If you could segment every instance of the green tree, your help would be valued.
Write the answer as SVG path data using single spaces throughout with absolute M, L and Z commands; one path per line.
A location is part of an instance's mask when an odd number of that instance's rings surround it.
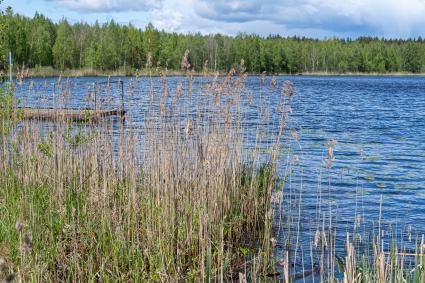
M 3 11 L 0 7 L 0 80 L 2 79 L 4 75 L 5 63 L 5 54 L 6 52 L 4 43 L 5 41 L 5 16 Z M 0 0 L 0 5 L 2 4 L 3 0 Z
M 60 22 L 60 23 L 57 29 L 57 35 L 55 43 L 53 47 L 53 54 L 55 66 L 62 70 L 66 68 L 72 68 L 74 61 L 74 53 L 75 51 L 73 37 L 73 33 L 68 21 L 65 19 Z
M 159 55 L 160 39 L 159 33 L 154 27 L 151 23 L 149 23 L 146 28 L 142 36 L 143 45 L 143 49 L 145 53 L 146 54 L 150 53 L 152 56 L 152 64 L 156 64 L 159 59 Z
M 190 50 L 189 58 L 192 68 L 198 71 L 202 70 L 207 60 L 209 69 L 225 72 L 232 68 L 237 68 L 243 58 L 248 72 L 260 72 L 264 71 L 294 73 L 316 71 L 347 72 L 420 72 L 425 70 L 425 46 L 423 38 L 403 40 L 381 39 L 369 37 L 361 37 L 355 40 L 334 38 L 321 40 L 301 37 L 283 37 L 279 35 L 272 35 L 265 37 L 244 33 L 233 36 L 218 34 L 203 35 L 199 33 L 191 34 L 182 34 L 159 31 L 150 23 L 142 30 L 131 25 L 122 25 L 112 21 L 102 25 L 97 23 L 91 25 L 83 22 L 70 25 L 65 19 L 57 24 L 37 13 L 32 19 L 15 13 L 9 7 L 0 18 L 3 26 L 2 39 L 2 56 L 9 50 L 13 51 L 15 64 L 19 67 L 23 65 L 30 66 L 53 66 L 59 69 L 86 67 L 105 70 L 115 70 L 120 69 L 129 70 L 140 69 L 145 66 L 147 54 L 151 53 L 154 66 L 159 60 L 163 67 L 167 61 L 169 69 L 180 70 L 181 57 L 186 49 Z
M 53 58 L 52 54 L 52 50 L 55 38 L 55 30 L 52 22 L 48 20 L 43 16 L 36 13 L 35 17 L 32 20 L 31 31 L 28 37 L 29 38 L 30 58 L 29 62 L 31 66 L 35 65 L 44 66 L 51 66 Z
M 147 55 L 143 53 L 142 39 L 140 30 L 130 25 L 128 33 L 128 55 L 130 59 L 131 57 L 131 62 L 132 66 L 138 69 L 142 68 L 144 64 L 144 59 Z
M 423 52 L 421 52 L 419 44 L 414 42 L 410 42 L 406 44 L 406 46 L 402 49 L 404 50 L 403 54 L 404 60 L 404 69 L 407 71 L 416 73 L 417 72 L 421 71 L 422 67 L 421 62 L 423 60 L 419 59 L 423 56 Z
M 22 64 L 28 64 L 29 58 L 28 33 L 29 27 L 30 25 L 28 19 L 19 15 L 14 15 L 12 8 L 8 7 L 5 12 L 3 16 L 2 15 L 5 27 L 4 34 L 5 49 L 8 51 L 12 51 L 16 62 L 20 62 Z

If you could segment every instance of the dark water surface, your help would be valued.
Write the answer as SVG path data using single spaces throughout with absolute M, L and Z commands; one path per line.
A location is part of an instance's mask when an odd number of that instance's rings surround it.
M 343 254 L 346 231 L 362 234 L 378 222 L 382 197 L 382 224 L 388 239 L 395 234 L 401 240 L 406 239 L 413 233 L 412 246 L 416 238 L 425 232 L 425 77 L 277 77 L 279 88 L 288 79 L 292 81 L 297 93 L 293 101 L 290 127 L 297 130 L 299 139 L 290 143 L 291 156 L 299 161 L 291 167 L 293 172 L 283 188 L 285 199 L 275 215 L 275 227 L 277 238 L 277 255 L 282 258 L 288 239 L 288 230 L 297 231 L 298 253 L 308 254 L 319 223 L 329 227 L 329 215 L 332 215 L 332 225 L 337 235 L 336 252 Z M 125 78 L 126 108 L 131 110 L 131 118 L 136 128 L 142 126 L 144 114 L 149 104 L 149 80 L 145 78 L 134 84 L 134 95 L 128 98 L 130 78 Z M 17 87 L 16 94 L 21 97 L 21 106 L 52 107 L 59 101 L 44 93 L 43 88 L 52 94 L 52 85 L 57 79 L 36 79 L 31 95 L 25 91 L 29 86 Z M 102 78 L 87 78 L 70 79 L 69 84 L 72 94 L 67 101 L 66 107 L 82 108 L 87 104 L 87 97 L 93 82 L 106 80 Z M 261 88 L 259 77 L 248 77 L 246 85 L 247 90 L 252 92 L 254 97 L 271 91 L 271 87 Z M 324 166 L 327 150 L 324 143 L 332 139 L 339 141 L 334 148 L 335 158 L 330 171 Z M 174 93 L 178 82 L 184 78 L 173 77 L 166 79 L 170 93 Z M 299 256 L 293 263 L 296 267 L 311 265 L 311 258 Z M 288 164 L 282 161 L 279 173 L 282 180 L 288 173 Z M 118 86 L 112 93 L 116 98 L 112 104 L 120 105 Z M 353 230 L 356 219 L 361 221 L 362 232 Z M 161 80 L 155 77 L 154 83 L 156 91 L 161 91 Z M 195 89 L 201 79 L 195 78 Z M 287 223 L 292 214 L 292 224 Z M 246 123 L 250 126 L 249 114 Z M 62 91 L 56 87 L 56 94 Z M 277 99 L 271 96 L 270 101 Z

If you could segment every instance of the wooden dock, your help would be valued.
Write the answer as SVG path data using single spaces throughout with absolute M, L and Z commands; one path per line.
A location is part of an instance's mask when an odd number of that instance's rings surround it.
M 121 117 L 123 120 L 125 117 L 125 110 L 119 109 L 110 110 L 70 109 L 53 109 L 45 108 L 47 109 L 37 108 L 17 108 L 17 112 L 25 119 L 33 120 L 52 121 L 80 122 L 99 122 L 103 118 L 107 117 L 116 116 Z

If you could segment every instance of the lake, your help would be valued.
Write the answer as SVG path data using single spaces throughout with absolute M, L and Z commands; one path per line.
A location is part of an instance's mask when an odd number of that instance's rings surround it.
M 288 127 L 297 131 L 297 138 L 288 143 L 279 168 L 279 177 L 286 181 L 282 187 L 284 199 L 275 212 L 275 229 L 277 241 L 276 255 L 283 259 L 288 241 L 296 242 L 292 251 L 301 255 L 294 259 L 293 265 L 297 271 L 303 265 L 308 266 L 315 260 L 301 254 L 309 254 L 317 230 L 322 226 L 331 226 L 336 236 L 336 253 L 343 254 L 346 231 L 362 236 L 378 225 L 382 203 L 382 228 L 385 232 L 384 239 L 390 240 L 393 234 L 407 246 L 414 248 L 416 238 L 425 233 L 425 77 L 319 77 L 287 76 L 277 77 L 277 90 L 270 86 L 271 77 L 266 77 L 266 87 L 260 86 L 261 77 L 247 77 L 246 91 L 254 96 L 254 109 L 259 97 L 269 95 L 268 103 L 273 104 L 285 80 L 291 80 L 297 93 L 292 102 L 292 111 Z M 84 108 L 92 97 L 94 82 L 104 82 L 106 78 L 83 77 L 69 80 L 62 79 L 62 88 L 56 85 L 57 78 L 35 79 L 33 83 L 28 82 L 16 87 L 16 94 L 20 99 L 20 106 L 41 107 L 53 107 L 61 102 L 57 95 L 65 90 L 73 92 L 66 100 L 65 107 Z M 149 105 L 150 79 L 124 78 L 125 104 L 134 130 L 142 129 L 145 113 Z M 334 151 L 335 158 L 330 169 L 325 166 L 327 151 L 325 144 L 332 139 L 337 141 Z M 169 93 L 174 93 L 182 77 L 168 77 L 166 83 Z M 120 104 L 120 90 L 117 84 L 110 93 L 113 98 L 109 104 L 117 108 Z M 154 91 L 161 92 L 163 85 L 161 78 L 153 78 Z M 249 128 L 255 116 L 248 112 L 245 117 L 245 127 Z M 194 100 L 202 78 L 194 78 Z M 98 105 L 104 98 L 105 88 L 98 90 Z M 277 130 L 276 123 L 272 123 L 264 130 L 271 133 Z M 289 230 L 297 237 L 288 239 Z M 271 122 L 275 112 L 271 111 Z

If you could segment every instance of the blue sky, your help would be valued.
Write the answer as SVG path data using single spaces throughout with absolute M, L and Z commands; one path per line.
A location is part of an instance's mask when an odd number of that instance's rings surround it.
M 356 37 L 365 35 L 392 38 L 425 37 L 425 0 L 5 0 L 2 6 L 12 6 L 14 11 L 31 17 L 37 10 L 55 21 L 60 21 L 64 16 L 72 22 L 86 21 L 91 23 L 95 21 L 104 22 L 112 19 L 123 24 L 131 23 L 142 28 L 151 21 L 156 27 L 164 30 L 188 33 L 200 32 L 204 34 L 213 33 L 221 33 L 234 35 L 240 32 L 255 33 L 262 35 L 279 34 L 286 36 L 298 35 L 317 38 L 334 37 Z

